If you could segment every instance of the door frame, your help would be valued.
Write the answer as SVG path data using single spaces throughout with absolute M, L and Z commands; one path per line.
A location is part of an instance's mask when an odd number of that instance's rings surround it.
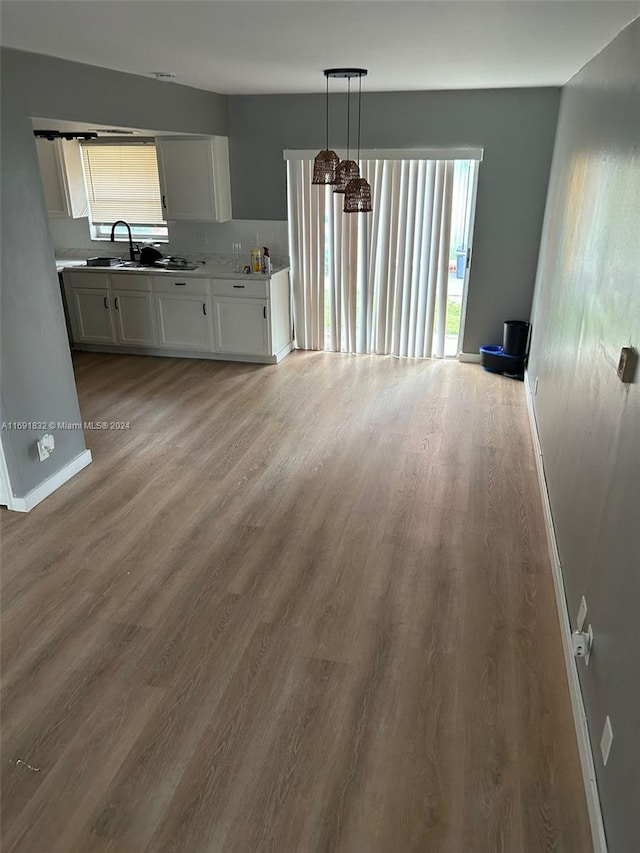
M 460 318 L 460 323 L 457 346 L 457 359 L 464 355 L 462 347 L 465 330 L 470 274 L 473 252 L 473 242 L 475 226 L 475 219 L 479 172 L 479 166 L 483 160 L 470 160 L 473 171 L 471 194 L 465 237 L 465 244 L 467 248 L 467 256 L 465 264 L 465 273 L 463 283 Z

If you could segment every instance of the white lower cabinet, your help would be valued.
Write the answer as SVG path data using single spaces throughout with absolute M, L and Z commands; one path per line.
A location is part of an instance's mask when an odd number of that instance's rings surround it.
M 80 286 L 72 288 L 73 324 L 74 339 L 79 342 L 106 344 L 112 344 L 116 342 L 112 317 L 110 294 L 108 288 L 88 288 Z
M 156 340 L 152 297 L 151 293 L 117 289 L 113 288 L 112 293 L 114 313 L 116 321 L 116 332 L 118 343 L 129 346 L 144 347 L 152 347 L 156 345 Z
M 278 271 L 271 278 L 243 276 L 215 279 L 193 276 L 147 275 L 130 271 L 99 272 L 85 269 L 64 271 L 64 282 L 75 344 L 80 348 L 120 351 L 147 350 L 151 352 L 232 360 L 278 363 L 292 348 L 289 302 L 289 283 L 287 270 Z
M 150 277 L 123 273 L 118 278 L 101 272 L 69 271 L 64 274 L 67 303 L 72 308 L 70 312 L 74 342 L 80 343 L 152 348 L 156 346 L 156 337 Z
M 267 316 L 268 310 L 268 301 L 242 297 L 227 297 L 213 296 L 213 311 L 216 347 L 216 351 L 223 353 L 235 353 L 239 355 L 269 355 L 269 340 Z
M 155 293 L 155 300 L 159 334 L 158 347 L 177 350 L 213 351 L 212 343 L 210 309 L 210 302 L 207 295 L 166 293 Z

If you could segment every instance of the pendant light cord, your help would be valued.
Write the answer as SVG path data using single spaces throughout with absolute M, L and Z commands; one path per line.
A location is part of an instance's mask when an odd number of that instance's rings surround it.
M 326 79 L 326 150 L 329 150 L 329 77 L 327 74 Z
M 361 127 L 361 98 L 362 80 L 362 76 L 360 73 L 359 78 L 358 107 L 358 120 L 357 143 L 357 159 L 358 167 L 360 164 L 360 149 Z
M 350 108 L 351 86 L 351 79 L 349 76 L 348 81 L 348 90 L 347 113 L 347 155 L 346 159 L 349 160 L 350 154 Z

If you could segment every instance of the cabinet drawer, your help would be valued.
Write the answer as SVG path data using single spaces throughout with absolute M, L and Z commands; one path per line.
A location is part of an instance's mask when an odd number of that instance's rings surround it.
M 212 287 L 214 295 L 240 297 L 260 298 L 264 299 L 268 297 L 268 281 L 264 279 L 260 280 L 252 280 L 248 274 L 241 279 L 228 279 L 224 280 L 216 279 L 212 280 Z
M 181 277 L 167 276 L 154 276 L 153 281 L 155 292 L 167 293 L 207 295 L 209 280 L 205 278 L 190 277 L 186 276 Z
M 74 287 L 108 289 L 109 277 L 106 273 L 98 272 L 80 272 L 75 270 L 73 271 L 65 271 L 63 275 L 65 283 L 69 284 Z
M 135 273 L 123 273 L 117 272 L 111 274 L 111 281 L 112 287 L 121 290 L 140 291 L 151 292 L 151 277 L 146 275 Z

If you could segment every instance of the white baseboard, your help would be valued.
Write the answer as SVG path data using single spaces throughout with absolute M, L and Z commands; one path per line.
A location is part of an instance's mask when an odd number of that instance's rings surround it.
M 276 363 L 278 363 L 287 355 L 292 351 L 293 347 L 293 343 L 289 342 L 279 350 L 276 354 Z
M 458 355 L 458 361 L 464 363 L 481 363 L 481 358 L 480 353 L 472 353 L 460 352 Z
M 607 845 L 590 740 L 585 709 L 571 639 L 571 623 L 566 601 L 562 571 L 546 479 L 544 469 L 542 449 L 539 438 L 528 373 L 525 373 L 525 393 L 532 437 L 534 445 L 535 457 L 539 485 L 542 501 L 555 596 L 559 619 L 572 708 L 594 848 L 594 853 L 607 853 Z
M 74 343 L 74 351 L 101 352 L 111 354 L 125 354 L 173 358 L 184 358 L 217 361 L 232 361 L 245 363 L 266 364 L 275 364 L 287 354 L 286 347 L 281 350 L 283 354 L 271 355 L 266 356 L 205 352 L 194 350 L 147 348 L 81 343 Z M 289 352 L 292 348 L 292 344 L 288 344 Z
M 21 498 L 10 496 L 7 503 L 7 508 L 14 511 L 23 512 L 28 512 L 84 468 L 92 462 L 91 450 L 86 450 L 49 478 Z

